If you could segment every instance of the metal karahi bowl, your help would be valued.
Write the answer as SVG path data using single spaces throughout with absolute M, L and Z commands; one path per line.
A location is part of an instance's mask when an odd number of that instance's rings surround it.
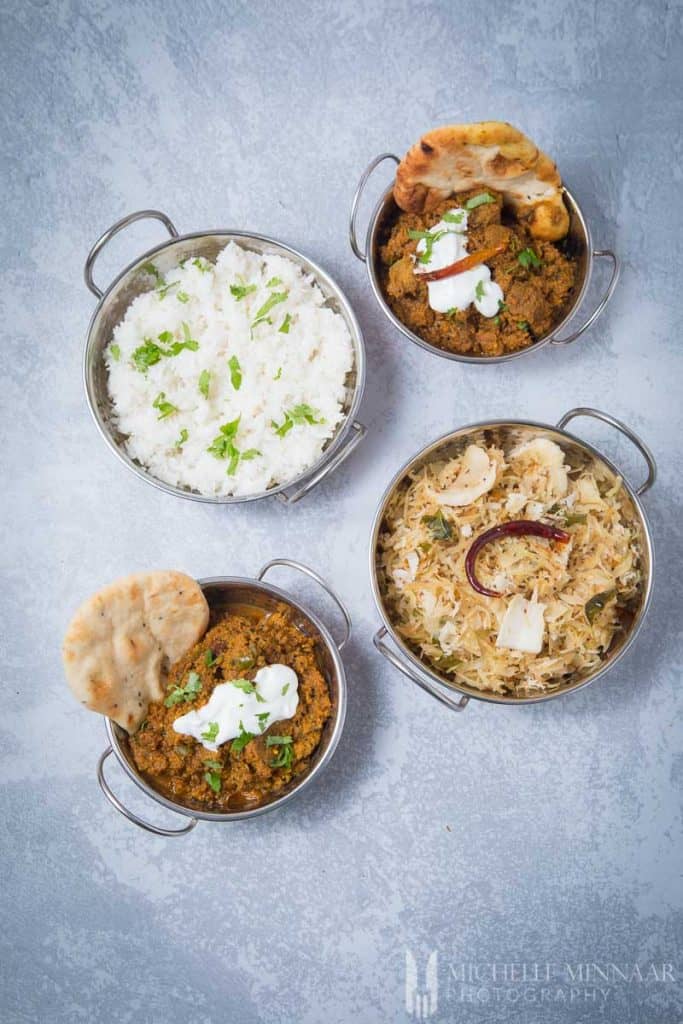
M 358 242 L 357 224 L 359 203 L 369 177 L 378 165 L 387 159 L 400 164 L 399 158 L 392 153 L 384 153 L 372 160 L 361 177 L 352 203 L 349 227 L 350 246 L 357 258 L 366 264 L 370 284 L 378 304 L 391 323 L 407 338 L 425 350 L 446 359 L 475 364 L 490 364 L 504 362 L 535 352 L 547 344 L 566 345 L 578 339 L 599 317 L 611 298 L 619 278 L 620 264 L 615 252 L 605 249 L 594 249 L 590 229 L 577 201 L 568 189 L 564 189 L 564 200 L 570 216 L 570 227 L 566 242 L 567 251 L 577 262 L 577 280 L 565 316 L 547 334 L 526 348 L 498 356 L 468 355 L 444 350 L 426 341 L 407 327 L 393 312 L 387 302 L 380 283 L 379 264 L 379 247 L 384 226 L 397 210 L 392 185 L 381 196 L 371 216 L 364 246 Z M 611 277 L 602 298 L 584 322 L 564 336 L 560 334 L 578 311 L 581 305 L 593 273 L 594 260 L 605 258 L 612 264 Z
M 332 713 L 324 728 L 321 740 L 306 771 L 292 780 L 287 787 L 255 807 L 231 812 L 213 812 L 177 803 L 157 791 L 139 772 L 132 757 L 127 732 L 109 719 L 104 720 L 109 744 L 100 757 L 97 768 L 98 783 L 112 805 L 131 822 L 156 835 L 175 836 L 188 834 L 200 821 L 226 822 L 255 817 L 283 806 L 308 787 L 330 761 L 340 739 L 346 714 L 347 688 L 344 666 L 340 654 L 350 636 L 351 620 L 344 604 L 331 587 L 315 572 L 307 566 L 289 559 L 275 559 L 266 564 L 255 579 L 235 577 L 215 577 L 198 580 L 212 611 L 249 607 L 270 614 L 285 605 L 292 611 L 294 624 L 304 633 L 316 639 L 320 669 L 327 683 L 332 706 Z M 263 581 L 268 572 L 278 565 L 298 570 L 316 581 L 332 599 L 343 617 L 345 627 L 342 639 L 336 642 L 327 628 L 318 617 L 284 590 Z M 112 753 L 126 774 L 145 794 L 158 804 L 190 819 L 189 823 L 177 829 L 162 827 L 149 822 L 130 810 L 112 790 L 105 776 L 105 762 Z
M 295 249 L 266 236 L 240 231 L 220 230 L 179 235 L 171 220 L 162 211 L 142 210 L 124 217 L 105 232 L 93 246 L 86 260 L 84 271 L 85 283 L 99 301 L 89 325 L 83 361 L 84 383 L 89 407 L 100 433 L 111 450 L 132 472 L 161 490 L 185 498 L 215 504 L 234 504 L 275 496 L 286 504 L 294 504 L 346 459 L 365 435 L 365 427 L 355 420 L 364 389 L 366 360 L 363 336 L 353 310 L 341 290 L 323 269 Z M 249 495 L 225 496 L 206 495 L 189 488 L 177 487 L 157 479 L 143 466 L 127 454 L 124 444 L 126 438 L 117 430 L 107 386 L 107 371 L 102 354 L 110 340 L 114 327 L 120 322 L 133 299 L 149 288 L 149 277 L 141 268 L 152 260 L 162 274 L 184 259 L 199 256 L 213 261 L 230 240 L 253 252 L 275 254 L 286 257 L 314 277 L 329 306 L 343 317 L 351 337 L 354 353 L 354 367 L 347 380 L 343 419 L 318 460 L 302 474 L 262 492 Z M 140 255 L 122 271 L 104 292 L 93 281 L 93 268 L 98 255 L 115 234 L 136 221 L 150 218 L 162 221 L 171 238 Z
M 466 426 L 443 436 L 424 448 L 398 471 L 388 486 L 378 506 L 372 530 L 370 548 L 370 570 L 374 599 L 383 622 L 373 639 L 375 646 L 390 663 L 412 681 L 452 710 L 462 711 L 471 698 L 509 706 L 542 702 L 572 692 L 598 679 L 614 666 L 633 643 L 645 619 L 652 593 L 654 565 L 654 552 L 651 531 L 640 499 L 654 484 L 656 477 L 656 463 L 648 447 L 628 426 L 605 413 L 591 408 L 576 408 L 566 413 L 554 427 L 548 424 L 515 420 L 482 422 Z M 559 688 L 540 695 L 519 697 L 478 690 L 439 673 L 403 640 L 395 627 L 380 586 L 378 570 L 378 546 L 388 503 L 411 472 L 434 460 L 458 455 L 470 444 L 495 445 L 506 451 L 527 440 L 540 436 L 554 441 L 563 449 L 568 464 L 575 469 L 590 465 L 598 479 L 611 483 L 622 478 L 624 494 L 623 511 L 639 537 L 643 582 L 637 601 L 630 607 L 627 628 L 616 634 L 600 668 L 588 673 L 579 673 Z M 634 489 L 611 462 L 597 449 L 564 429 L 571 420 L 581 416 L 592 417 L 611 425 L 632 441 L 646 461 L 648 474 L 644 483 Z M 384 642 L 387 635 L 392 639 L 395 649 Z

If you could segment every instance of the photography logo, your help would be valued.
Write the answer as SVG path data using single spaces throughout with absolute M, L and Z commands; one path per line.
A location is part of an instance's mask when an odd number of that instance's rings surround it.
M 407 1013 L 417 1020 L 425 1020 L 431 1017 L 437 1012 L 438 1004 L 438 954 L 436 949 L 429 954 L 424 971 L 424 984 L 420 985 L 420 976 L 417 963 L 415 958 L 410 950 L 406 950 L 405 967 L 405 1003 Z

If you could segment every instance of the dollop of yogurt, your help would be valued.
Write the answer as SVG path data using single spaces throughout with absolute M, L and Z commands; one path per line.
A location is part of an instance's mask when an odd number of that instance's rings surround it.
M 245 732 L 259 735 L 274 723 L 292 718 L 295 714 L 299 703 L 297 674 L 289 667 L 282 664 L 273 664 L 259 669 L 251 685 L 244 680 L 221 683 L 216 686 L 206 704 L 181 716 L 174 721 L 173 728 L 175 732 L 193 737 L 209 750 L 216 751 L 221 745 Z
M 483 263 L 473 268 L 440 280 L 428 282 L 429 304 L 436 312 L 446 313 L 455 310 L 463 311 L 473 304 L 482 315 L 489 318 L 497 314 L 503 301 L 503 292 L 499 285 L 491 279 L 491 269 Z M 415 273 L 438 270 L 468 256 L 468 240 L 467 231 L 468 215 L 466 209 L 455 207 L 445 214 L 445 218 L 428 229 L 433 238 L 430 257 L 426 263 L 416 263 Z M 417 255 L 424 255 L 428 250 L 427 239 L 420 239 L 416 247 Z

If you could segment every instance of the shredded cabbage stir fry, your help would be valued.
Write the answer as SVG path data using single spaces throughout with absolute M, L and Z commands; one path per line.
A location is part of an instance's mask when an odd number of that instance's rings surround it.
M 499 448 L 471 445 L 457 458 L 432 462 L 415 471 L 396 491 L 388 504 L 378 549 L 378 570 L 381 590 L 392 622 L 405 641 L 439 673 L 479 690 L 527 696 L 551 690 L 598 668 L 618 631 L 625 628 L 626 610 L 638 595 L 641 583 L 638 527 L 624 516 L 622 481 L 598 480 L 590 466 L 572 470 L 557 443 L 539 435 L 504 454 Z M 565 530 L 570 540 L 561 544 L 536 536 L 506 536 L 484 546 L 477 557 L 477 580 L 502 596 L 490 597 L 478 593 L 466 579 L 465 558 L 474 540 L 489 528 L 519 519 L 540 521 Z

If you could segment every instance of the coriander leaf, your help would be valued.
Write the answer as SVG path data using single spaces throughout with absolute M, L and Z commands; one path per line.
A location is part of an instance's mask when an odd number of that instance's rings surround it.
M 115 344 L 110 344 L 109 351 L 112 357 L 116 361 L 120 361 L 121 351 L 119 345 Z
M 266 288 L 272 288 L 276 287 L 282 283 L 282 279 L 277 276 L 273 276 L 266 284 Z
M 211 264 L 207 265 L 207 261 L 202 260 L 201 258 L 197 257 L 192 260 L 192 265 L 199 269 L 202 273 L 206 273 L 210 272 L 211 268 Z
M 450 521 L 446 519 L 441 509 L 434 515 L 426 515 L 422 517 L 421 522 L 427 526 L 434 540 L 447 540 L 452 538 L 452 525 Z
M 265 731 L 267 719 L 271 716 L 269 712 L 265 712 L 259 713 L 256 716 L 259 722 L 259 727 L 261 732 Z
M 485 205 L 495 203 L 495 198 L 488 193 L 480 193 L 467 200 L 464 205 L 465 210 L 470 211 L 475 209 L 482 205 Z
M 524 269 L 534 268 L 538 268 L 542 266 L 542 260 L 537 255 L 532 248 L 528 247 L 519 252 L 517 257 L 520 264 Z
M 227 448 L 227 455 L 230 461 L 226 471 L 227 475 L 234 475 L 237 469 L 240 459 L 240 453 L 233 443 L 229 441 Z
M 284 318 L 282 323 L 278 330 L 279 330 L 279 333 L 283 333 L 288 334 L 290 329 L 291 320 L 291 316 L 288 312 Z
M 616 590 L 612 589 L 594 595 L 585 605 L 585 613 L 589 623 L 592 624 L 600 613 L 606 606 L 609 601 L 616 597 Z
M 189 296 L 185 291 L 180 291 L 176 293 L 176 297 L 178 301 L 184 304 L 189 301 Z
M 170 707 L 182 702 L 190 702 L 201 691 L 202 687 L 200 678 L 196 672 L 190 672 L 188 676 L 188 680 L 185 686 L 181 686 L 175 685 L 164 701 L 165 707 Z
M 442 220 L 447 223 L 453 223 L 458 224 L 462 223 L 465 213 L 463 209 L 457 213 L 447 212 L 443 215 Z
M 280 752 L 276 758 L 270 762 L 270 767 L 290 767 L 293 761 L 292 736 L 267 736 L 266 741 L 266 747 L 277 746 L 281 747 Z
M 281 292 L 273 292 L 257 311 L 255 315 L 255 320 L 254 324 L 266 316 L 274 306 L 286 300 L 289 294 L 288 290 Z
M 177 407 L 166 400 L 165 392 L 160 392 L 155 399 L 153 403 L 153 408 L 157 409 L 159 413 L 157 420 L 161 420 L 170 416 L 179 411 Z
M 526 331 L 528 331 L 529 327 L 529 325 L 527 321 L 523 320 L 522 321 L 518 321 L 516 325 L 518 329 Z
M 198 388 L 201 394 L 208 400 L 211 374 L 208 370 L 204 369 L 200 374 L 198 381 Z
M 254 284 L 247 285 L 235 284 L 230 286 L 230 292 L 237 301 L 240 301 L 248 295 L 256 291 L 258 286 Z
M 172 342 L 174 337 L 172 332 L 168 330 L 165 330 L 158 335 L 158 339 L 162 344 L 166 345 Z
M 204 660 L 206 667 L 211 667 L 215 663 L 216 659 L 214 651 L 210 649 L 205 652 Z
M 209 771 L 204 774 L 204 779 L 215 793 L 219 793 L 221 790 L 221 777 L 218 771 Z
M 279 368 L 276 374 L 273 378 L 273 381 L 276 381 L 280 379 L 282 374 L 282 367 L 279 367 Z
M 221 771 L 223 766 L 221 762 L 217 760 L 207 759 L 203 761 L 204 766 L 215 769 L 217 771 Z
M 240 457 L 242 461 L 250 461 L 257 457 L 262 455 L 261 451 L 254 448 L 251 448 L 241 453 Z
M 142 270 L 146 273 L 154 277 L 158 285 L 159 284 L 163 284 L 164 280 L 162 276 L 156 267 L 151 261 L 143 265 Z
M 409 229 L 407 233 L 409 237 L 414 240 L 421 240 L 425 242 L 425 247 L 424 252 L 418 254 L 417 262 L 424 264 L 430 262 L 434 244 L 448 232 L 444 229 L 436 232 L 426 231 L 420 231 Z
M 268 747 L 278 745 L 287 745 L 292 743 L 292 737 L 287 735 L 271 735 L 266 738 L 266 744 Z
M 484 281 L 480 279 L 477 283 L 475 290 L 475 296 L 476 300 L 480 301 L 484 298 L 485 294 L 485 290 Z
M 157 293 L 160 300 L 163 300 L 170 291 L 175 288 L 179 286 L 179 282 L 175 281 L 164 285 L 157 286 Z
M 228 362 L 231 378 L 231 384 L 235 390 L 239 390 L 243 379 L 241 368 L 238 358 L 234 355 L 232 355 Z
M 241 732 L 238 737 L 234 739 L 231 745 L 231 753 L 240 753 L 248 743 L 254 738 L 254 734 L 245 730 L 242 722 L 239 722 Z
M 210 742 L 214 742 L 218 735 L 219 729 L 219 723 L 214 721 L 208 723 L 206 730 L 201 733 L 201 738 Z
M 206 450 L 216 458 L 223 459 L 229 457 L 231 444 L 237 433 L 241 417 L 237 417 L 236 419 L 220 426 L 220 433 L 213 440 L 211 444 Z
M 269 316 L 264 316 L 257 319 L 251 324 L 250 329 L 250 334 L 253 340 L 253 333 L 255 328 L 259 325 L 263 323 L 267 323 L 272 325 L 272 320 Z
M 144 344 L 135 349 L 132 356 L 132 360 L 135 367 L 139 372 L 144 373 L 153 365 L 159 362 L 163 354 L 160 348 L 151 339 L 145 338 Z
M 281 690 L 281 695 L 284 696 L 288 691 L 290 687 L 290 683 L 284 684 Z
M 285 416 L 282 424 L 278 425 L 276 421 L 272 420 L 271 425 L 278 436 L 283 437 L 291 430 L 294 425 L 293 421 L 286 412 Z
M 239 689 L 248 694 L 254 693 L 256 689 L 253 681 L 242 678 L 238 678 L 230 682 Z
M 308 423 L 309 424 L 321 424 L 325 422 L 324 418 L 316 418 L 316 411 L 312 409 L 310 405 L 304 404 L 297 404 L 288 413 L 296 424 Z
M 189 435 L 187 428 L 182 428 L 179 435 L 178 439 L 174 442 L 174 448 L 181 449 L 188 439 Z

